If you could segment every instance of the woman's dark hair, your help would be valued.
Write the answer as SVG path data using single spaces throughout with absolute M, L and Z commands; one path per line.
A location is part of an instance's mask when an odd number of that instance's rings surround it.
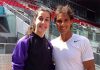
M 35 31 L 35 26 L 34 22 L 36 19 L 38 15 L 39 11 L 46 11 L 50 13 L 50 21 L 51 19 L 51 13 L 48 8 L 42 7 L 41 7 L 35 11 L 33 17 L 34 15 L 33 20 L 33 22 L 31 24 L 28 28 L 28 29 L 26 33 L 26 35 L 30 35 L 31 33 Z
M 63 13 L 68 15 L 71 21 L 74 17 L 74 13 L 71 7 L 69 6 L 71 5 L 63 5 L 65 6 L 61 5 L 58 5 L 56 11 L 55 12 L 57 16 L 59 13 Z M 56 15 L 54 20 L 56 21 Z

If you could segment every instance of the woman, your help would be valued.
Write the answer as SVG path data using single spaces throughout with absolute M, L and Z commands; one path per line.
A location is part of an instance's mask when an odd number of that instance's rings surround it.
M 34 17 L 33 22 L 28 31 L 26 36 L 25 36 L 18 41 L 16 46 L 13 52 L 12 57 L 12 70 L 53 70 L 52 54 L 52 47 L 48 41 L 45 37 L 45 33 L 46 31 L 49 27 L 50 22 L 51 18 L 50 12 L 45 8 L 39 8 L 35 13 Z
M 80 35 L 74 34 L 72 33 L 71 29 L 73 21 L 74 15 L 73 17 L 73 12 L 69 5 L 65 5 L 67 6 L 58 6 L 56 11 L 56 15 L 55 22 L 58 30 L 60 34 L 60 36 L 53 40 L 51 42 L 54 48 L 53 55 L 54 55 L 54 59 L 56 66 L 56 70 L 95 70 L 94 58 L 92 48 L 90 47 L 90 43 L 88 39 L 85 37 Z

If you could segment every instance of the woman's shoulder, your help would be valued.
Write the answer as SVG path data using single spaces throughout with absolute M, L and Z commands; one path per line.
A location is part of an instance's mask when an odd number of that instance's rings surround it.
M 30 37 L 26 35 L 24 36 L 23 37 L 19 39 L 17 43 L 23 43 L 27 42 Z

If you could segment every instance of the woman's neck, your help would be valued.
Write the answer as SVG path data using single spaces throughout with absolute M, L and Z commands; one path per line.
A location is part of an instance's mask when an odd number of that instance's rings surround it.
M 42 36 L 43 38 L 45 33 L 39 32 L 38 32 L 33 32 L 42 38 Z

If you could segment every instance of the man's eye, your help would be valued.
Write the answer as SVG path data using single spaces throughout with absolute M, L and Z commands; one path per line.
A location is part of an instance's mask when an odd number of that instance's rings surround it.
M 62 23 L 62 20 L 57 20 L 56 22 L 58 23 Z
M 69 21 L 67 20 L 69 19 L 65 19 L 65 22 Z

